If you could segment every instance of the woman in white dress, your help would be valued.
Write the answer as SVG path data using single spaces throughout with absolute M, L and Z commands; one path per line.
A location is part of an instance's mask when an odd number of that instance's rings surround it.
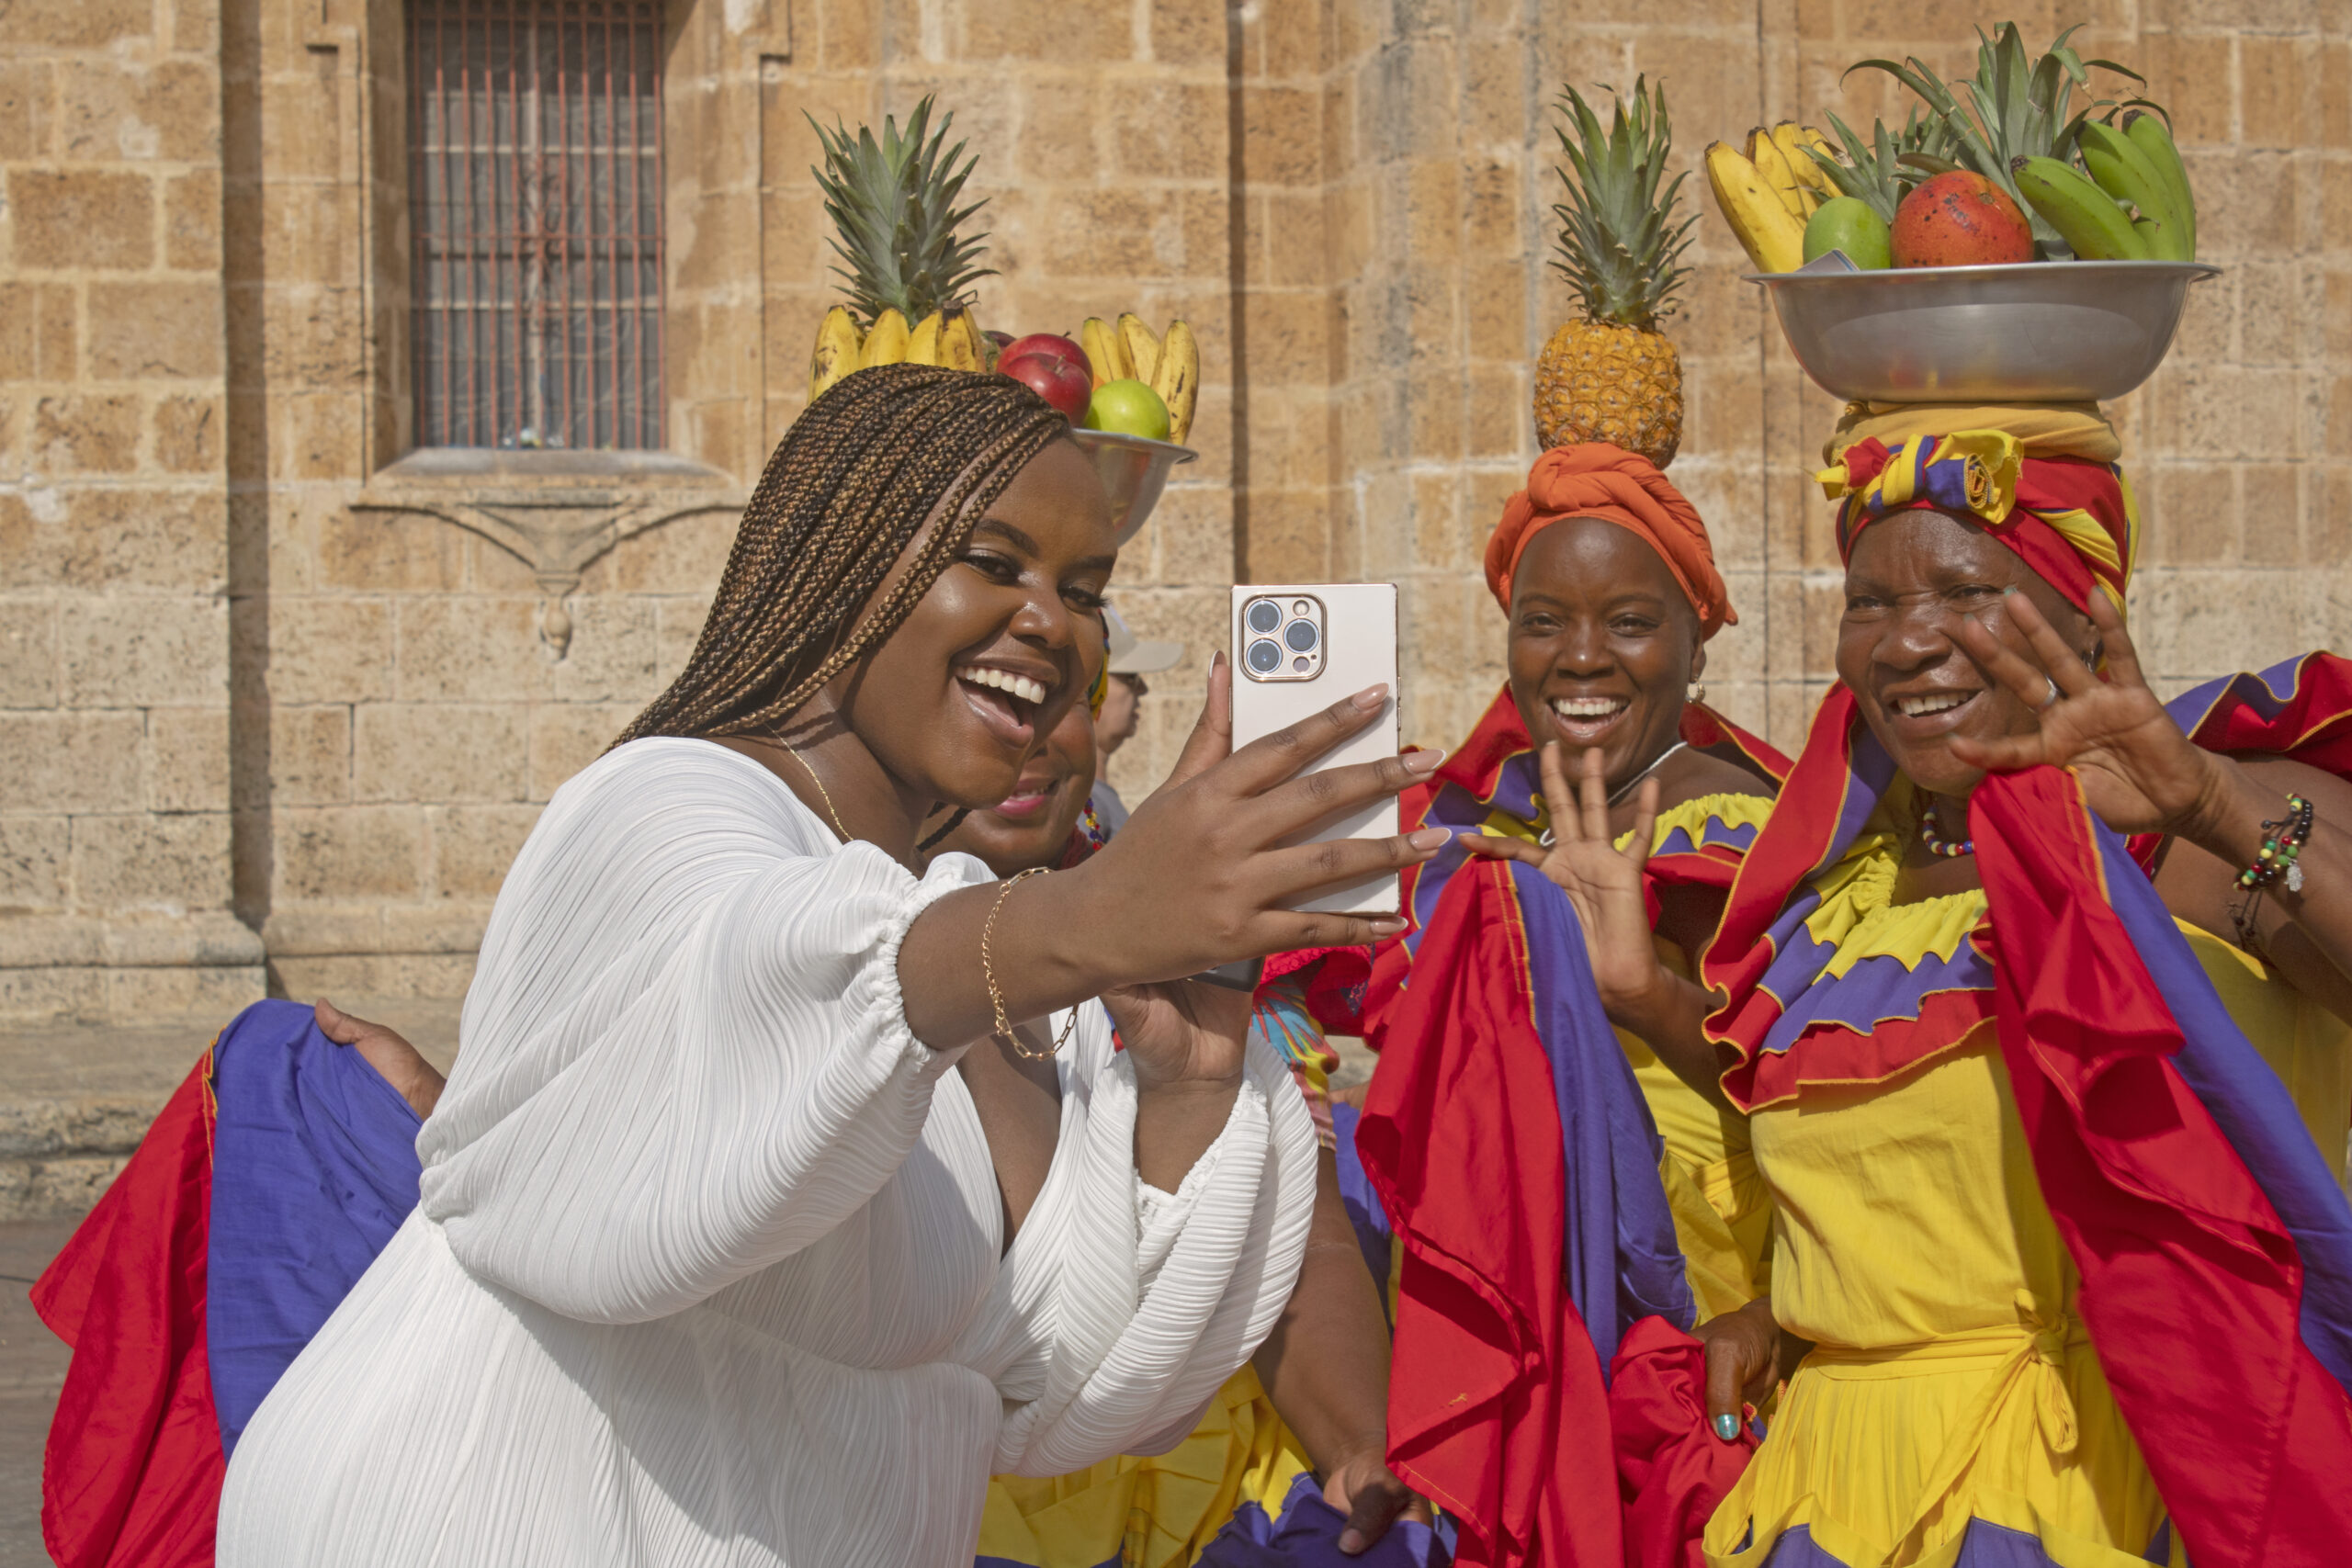
M 968 1564 L 989 1472 L 1052 1474 L 1174 1442 L 1270 1329 L 1297 1274 L 1315 1185 L 1315 1134 L 1282 1062 L 1245 1039 L 1250 998 L 1181 977 L 1269 951 L 1374 941 L 1396 922 L 1290 912 L 1313 888 L 1426 858 L 1436 840 L 1280 850 L 1282 839 L 1337 808 L 1402 789 L 1431 754 L 1294 779 L 1299 767 L 1377 716 L 1379 692 L 1231 755 L 1224 669 L 1174 778 L 1086 865 L 1014 886 L 957 854 L 916 875 L 918 826 L 934 807 L 998 802 L 1104 657 L 1099 601 L 1115 553 L 1103 491 L 1058 413 L 1007 378 L 888 366 L 844 380 L 795 424 L 755 491 L 699 644 L 676 681 L 608 753 L 558 791 L 507 876 L 485 935 L 454 1074 L 420 1138 L 421 1205 L 262 1404 L 233 1453 L 220 1514 L 223 1565 Z

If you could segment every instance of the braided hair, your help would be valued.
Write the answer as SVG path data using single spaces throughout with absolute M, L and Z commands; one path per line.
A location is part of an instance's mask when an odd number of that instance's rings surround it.
M 825 392 L 797 421 L 775 452 L 746 507 L 714 602 L 694 651 L 679 675 L 613 743 L 656 736 L 706 739 L 771 731 L 828 682 L 885 642 L 963 548 L 976 523 L 1031 457 L 1069 429 L 1064 416 L 1023 384 L 1008 377 L 903 364 L 862 369 Z M 857 612 L 874 596 L 936 509 L 942 521 L 915 550 L 906 570 L 862 618 Z

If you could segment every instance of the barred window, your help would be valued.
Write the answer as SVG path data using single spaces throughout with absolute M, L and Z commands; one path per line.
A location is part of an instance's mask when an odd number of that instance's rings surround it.
M 418 446 L 658 448 L 664 443 L 662 388 L 663 229 L 660 6 L 653 0 L 409 0 L 414 266 L 412 299 Z

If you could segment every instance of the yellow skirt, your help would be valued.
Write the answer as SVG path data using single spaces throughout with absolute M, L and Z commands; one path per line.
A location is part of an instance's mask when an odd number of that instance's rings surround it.
M 983 1568 L 1183 1568 L 1201 1553 L 1239 1509 L 1254 1505 L 1276 1518 L 1297 1479 L 1313 1469 L 1302 1449 L 1276 1415 L 1252 1369 L 1245 1364 L 1219 1391 L 1193 1431 L 1165 1455 L 1115 1457 L 1077 1472 L 1053 1477 L 997 1476 L 989 1483 L 977 1553 Z
M 2054 1326 L 1995 1328 L 1949 1335 L 1923 1344 L 1873 1350 L 1818 1349 L 1800 1366 L 1783 1393 L 1779 1417 L 1736 1489 L 1714 1516 L 1703 1541 L 1710 1568 L 1754 1568 L 1767 1560 L 1782 1535 L 1804 1529 L 1817 1548 L 1849 1568 L 1951 1568 L 1973 1519 L 2032 1538 L 2056 1568 L 2143 1568 L 2165 1516 L 2155 1487 L 2078 1321 Z

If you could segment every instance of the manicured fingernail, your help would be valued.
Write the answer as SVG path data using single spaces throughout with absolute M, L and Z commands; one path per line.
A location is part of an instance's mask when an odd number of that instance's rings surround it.
M 1417 850 L 1430 851 L 1442 847 L 1453 836 L 1451 830 L 1443 828 L 1424 828 L 1408 835 L 1408 842 Z
M 1356 694 L 1351 700 L 1358 708 L 1366 711 L 1376 711 L 1387 701 L 1388 686 L 1385 682 L 1374 685 Z
M 1718 1438 L 1725 1442 L 1736 1441 L 1739 1427 L 1737 1416 L 1728 1413 L 1716 1415 L 1713 1419 L 1713 1430 Z
M 2002 596 L 2006 598 L 2018 592 L 2018 586 L 2014 584 L 2003 586 Z
M 1448 753 L 1445 749 L 1438 748 L 1419 750 L 1404 754 L 1402 760 L 1407 771 L 1419 774 L 1426 774 L 1435 770 L 1442 761 Z
M 1226 661 L 1226 656 L 1221 649 L 1213 652 L 1211 669 L 1212 672 L 1223 667 Z

